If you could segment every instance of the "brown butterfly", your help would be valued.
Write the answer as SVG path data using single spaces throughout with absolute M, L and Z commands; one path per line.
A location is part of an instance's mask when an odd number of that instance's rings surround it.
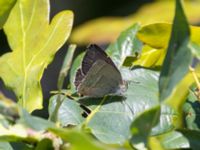
M 78 69 L 76 74 L 74 83 L 79 94 L 83 95 L 84 96 L 98 97 L 102 97 L 105 95 L 113 93 L 119 93 L 124 84 L 122 77 L 120 72 L 111 59 L 101 48 L 94 44 L 92 44 L 87 48 L 86 53 L 83 59 L 82 63 L 81 68 Z

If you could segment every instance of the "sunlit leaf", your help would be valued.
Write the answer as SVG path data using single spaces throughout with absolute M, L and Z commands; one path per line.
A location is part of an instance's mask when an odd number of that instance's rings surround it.
M 1 7 L 0 12 L 0 30 L 2 28 L 8 17 L 11 10 L 15 4 L 16 2 L 16 0 L 0 0 L 0 9 Z
M 10 99 L 6 97 L 1 93 L 0 94 L 0 115 L 4 115 L 2 116 L 8 121 L 12 121 L 12 122 L 16 120 L 19 116 L 19 114 L 18 107 L 16 103 Z
M 161 72 L 160 78 L 159 80 L 159 84 L 160 100 L 163 101 L 171 94 L 173 90 L 177 83 L 179 83 L 183 77 L 187 74 L 190 63 L 191 65 L 192 55 L 190 49 L 188 48 L 189 38 L 190 33 L 189 26 L 185 17 L 181 3 L 181 1 L 177 0 L 176 1 L 176 11 L 173 25 L 171 37 L 164 62 Z
M 165 56 L 166 54 L 166 50 L 162 49 L 156 49 L 148 46 L 148 45 L 144 45 L 146 46 L 143 46 L 141 54 L 140 54 L 136 60 L 132 62 L 132 66 L 140 66 L 144 67 L 151 68 L 161 67 Z
M 7 128 L 5 128 L 1 123 L 0 125 L 0 141 L 16 141 L 24 139 L 26 139 L 28 136 L 27 128 L 26 128 L 22 125 L 20 124 L 12 125 Z
M 36 109 L 42 109 L 42 93 L 41 89 L 40 80 L 42 76 L 44 70 L 47 66 L 52 60 L 54 55 L 58 49 L 62 46 L 67 39 L 70 33 L 72 25 L 73 16 L 71 11 L 64 11 L 56 15 L 49 24 L 49 0 L 32 0 L 30 1 L 18 0 L 9 17 L 4 27 L 4 30 L 7 36 L 9 44 L 12 50 L 13 51 L 4 55 L 0 58 L 0 75 L 3 80 L 7 86 L 13 89 L 19 101 L 20 105 L 27 109 L 30 113 L 31 112 Z M 13 28 L 13 21 L 16 24 Z
M 106 52 L 110 55 L 112 59 L 118 67 L 122 67 L 120 66 L 125 65 L 127 64 L 124 64 L 126 57 L 130 56 L 137 57 L 137 54 L 139 54 L 141 50 L 142 46 L 142 43 L 136 38 L 136 34 L 140 27 L 138 24 L 134 24 L 126 30 L 122 32 L 118 38 L 114 43 L 110 44 L 108 48 L 107 47 Z
M 138 31 L 137 36 L 142 42 L 152 47 L 157 49 L 162 48 L 167 48 L 170 37 L 171 30 L 172 28 L 172 24 L 168 23 L 154 23 L 152 24 L 146 25 L 144 26 Z M 200 37 L 199 39 L 200 31 L 200 27 L 196 26 L 190 26 L 191 34 L 191 42 L 193 42 L 199 44 L 200 44 Z
M 149 145 L 150 149 L 154 149 L 156 147 L 157 150 L 165 150 L 159 139 L 156 137 L 150 137 L 149 140 Z
M 100 18 L 84 23 L 84 24 L 77 27 L 72 34 L 71 38 L 71 42 L 72 41 L 79 44 L 98 43 L 100 44 L 105 43 L 114 42 L 120 33 L 121 32 L 130 26 L 134 23 L 139 22 L 143 25 L 147 24 L 151 24 L 157 22 L 167 22 L 171 23 L 173 19 L 174 13 L 174 0 L 160 0 L 162 1 L 152 2 L 147 4 L 143 6 L 135 13 L 126 17 L 106 17 Z M 200 1 L 193 1 L 187 0 L 189 1 L 184 1 L 184 6 L 186 13 L 186 14 L 189 19 L 190 23 L 198 23 L 200 18 L 199 15 Z M 162 37 L 160 38 L 164 38 L 166 37 Z

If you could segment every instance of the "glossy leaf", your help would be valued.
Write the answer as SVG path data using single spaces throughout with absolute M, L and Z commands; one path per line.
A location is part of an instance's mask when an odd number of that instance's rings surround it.
M 61 123 L 62 126 L 74 125 L 78 125 L 82 123 L 84 120 L 83 115 L 82 117 L 83 111 L 80 106 L 80 104 L 73 100 L 68 99 L 68 98 L 63 95 L 60 95 L 61 96 L 62 103 L 59 109 L 58 114 L 58 119 L 57 121 Z M 51 118 L 52 113 L 55 108 L 57 100 L 57 98 L 59 95 L 54 95 L 56 96 L 51 97 L 49 107 L 49 114 Z
M 167 22 L 171 23 L 173 19 L 174 13 L 174 1 L 170 0 L 161 0 L 144 5 L 137 10 L 137 12 L 126 17 L 105 17 L 92 20 L 81 25 L 75 28 L 74 32 L 73 32 L 71 37 L 71 41 L 75 43 L 82 44 L 96 43 L 101 44 L 105 43 L 114 42 L 120 33 L 121 32 L 130 26 L 134 23 L 139 22 L 143 25 L 151 24 L 157 22 Z M 189 1 L 184 1 L 184 6 L 187 16 L 189 19 L 190 23 L 194 24 L 199 22 L 199 12 L 200 2 L 198 1 L 191 1 L 187 0 Z
M 142 46 L 142 43 L 135 37 L 137 32 L 138 31 L 140 27 L 139 24 L 134 24 L 126 30 L 121 33 L 118 38 L 114 43 L 110 44 L 108 48 L 107 47 L 106 52 L 110 55 L 112 59 L 118 67 L 120 67 L 124 64 L 126 57 L 131 56 L 133 57 L 133 58 L 132 62 L 134 60 L 134 55 L 136 58 L 138 53 L 139 54 L 141 50 Z
M 42 109 L 42 93 L 41 89 L 40 80 L 42 76 L 44 70 L 47 66 L 52 60 L 54 55 L 59 48 L 64 44 L 68 37 L 70 33 L 72 25 L 73 16 L 71 11 L 64 11 L 56 15 L 49 24 L 49 0 L 34 0 L 28 1 L 18 0 L 9 17 L 4 27 L 4 30 L 7 36 L 12 52 L 8 53 L 4 55 L 0 58 L 0 76 L 8 87 L 12 88 L 16 95 L 21 106 L 31 112 L 36 109 Z M 15 26 L 13 29 L 13 22 L 15 22 Z
M 131 125 L 131 130 L 132 134 L 131 143 L 136 149 L 143 149 L 148 148 L 148 139 L 150 135 L 151 129 L 158 123 L 160 112 L 160 106 L 158 106 L 153 108 L 152 108 L 143 112 L 143 113 L 136 117 L 132 124 Z
M 181 3 L 179 0 L 176 0 L 176 9 L 174 21 L 172 31 L 171 37 L 164 62 L 161 72 L 159 82 L 160 100 L 163 101 L 170 95 L 175 87 L 187 73 L 188 72 L 188 68 L 191 63 L 192 57 L 192 55 L 189 48 L 188 49 L 189 37 L 190 33 L 189 26 L 185 17 Z
M 2 28 L 7 19 L 9 15 L 11 10 L 15 4 L 17 0 L 0 0 L 0 8 L 1 6 L 0 13 L 0 30 Z

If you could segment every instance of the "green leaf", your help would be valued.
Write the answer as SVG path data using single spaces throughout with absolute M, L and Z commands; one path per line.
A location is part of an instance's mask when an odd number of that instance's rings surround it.
M 192 130 L 182 129 L 177 130 L 182 133 L 184 137 L 186 137 L 189 142 L 190 146 L 190 148 L 194 150 L 198 150 L 200 146 L 200 142 L 199 144 L 200 138 L 200 131 Z
M 10 13 L 10 12 L 15 4 L 16 2 L 16 0 L 0 0 L 0 8 L 1 6 L 0 13 L 0 28 L 1 30 L 8 17 Z
M 18 106 L 14 101 L 10 99 L 5 97 L 1 92 L 0 95 L 0 115 L 4 115 L 3 116 L 4 119 L 1 119 L 1 121 L 5 119 L 10 122 L 15 122 L 15 120 L 19 117 Z M 2 122 L 1 122 L 1 123 L 5 124 Z
M 8 142 L 9 141 L 17 141 L 26 139 L 28 137 L 28 133 L 26 127 L 22 126 L 24 125 L 19 124 L 11 125 L 7 127 L 4 127 L 1 123 L 0 126 L 0 141 L 4 141 Z M 32 141 L 32 139 L 28 139 L 31 141 Z M 35 141 L 34 139 L 33 141 Z
M 165 149 L 175 149 L 188 148 L 190 147 L 189 142 L 186 137 L 184 137 L 181 133 L 176 131 L 172 131 L 172 132 L 167 133 L 160 136 L 160 139 L 162 144 Z
M 162 134 L 166 132 L 171 131 L 175 126 L 176 120 L 178 117 L 178 115 L 176 111 L 171 107 L 165 104 L 161 104 L 161 109 L 159 123 L 152 129 L 151 134 L 151 135 L 155 136 L 156 135 Z
M 25 110 L 21 110 L 20 115 L 20 120 L 17 122 L 25 126 L 35 130 L 38 131 L 43 131 L 47 129 L 48 128 L 56 126 L 54 125 L 55 124 L 51 122 L 42 118 L 36 117 L 37 116 L 32 116 Z
M 13 150 L 13 149 L 9 143 L 7 142 L 0 142 L 0 150 Z
M 131 141 L 130 141 L 134 148 L 135 147 L 137 149 L 144 149 L 148 147 L 148 139 L 150 135 L 151 129 L 158 123 L 160 112 L 160 106 L 157 106 L 143 112 L 143 113 L 136 117 L 136 118 L 131 125 L 131 129 L 132 135 Z
M 189 35 L 190 35 L 189 26 L 185 17 L 181 3 L 179 0 L 176 0 L 176 8 L 174 21 L 172 31 L 171 37 L 167 51 L 166 57 L 162 68 L 160 77 L 159 82 L 160 100 L 163 101 L 170 95 L 175 87 L 181 80 L 186 74 L 188 72 L 188 68 L 191 62 L 192 57 L 189 47 L 188 49 Z
M 60 71 L 57 83 L 58 92 L 60 95 L 63 91 L 62 89 L 64 84 L 64 80 L 68 75 L 69 70 L 70 70 L 73 58 L 74 53 L 76 48 L 76 45 L 72 45 L 74 44 L 71 45 L 70 44 L 66 54 L 63 62 L 62 67 Z M 53 112 L 52 113 L 49 119 L 53 122 L 57 122 L 58 113 L 60 106 L 62 103 L 61 96 L 58 96 L 57 99 L 56 105 Z
M 40 141 L 37 145 L 35 149 L 36 150 L 54 150 L 54 148 L 51 140 L 49 139 L 44 139 Z
M 200 61 L 200 43 L 197 44 L 193 42 L 191 42 L 189 46 L 191 51 L 195 57 L 199 59 Z
M 107 147 L 104 147 L 101 143 L 101 145 L 96 141 L 87 135 L 82 132 L 75 130 L 69 130 L 58 128 L 52 128 L 48 130 L 50 131 L 62 138 L 65 141 L 69 142 L 70 144 L 69 150 L 104 150 L 109 149 L 107 145 Z
M 148 68 L 157 68 L 157 69 L 161 67 L 165 56 L 166 54 L 166 50 L 162 49 L 156 49 L 151 47 L 147 45 L 144 45 L 141 53 L 137 59 L 133 62 L 132 61 L 132 66 L 140 66 Z
M 142 27 L 138 32 L 137 35 L 138 39 L 145 43 L 154 48 L 160 49 L 161 48 L 166 48 L 168 44 L 168 42 L 170 38 L 171 28 L 171 24 L 167 23 L 155 23 L 153 24 L 147 25 Z
M 187 101 L 185 103 L 183 106 L 184 118 L 186 125 L 187 128 L 190 129 L 196 130 L 200 130 L 200 104 L 198 99 L 195 94 L 193 90 L 190 90 Z
M 83 111 L 80 107 L 80 104 L 73 100 L 71 100 L 63 95 L 60 95 L 61 97 L 62 103 L 59 109 L 58 114 L 58 119 L 57 121 L 61 123 L 62 126 L 73 125 L 77 125 L 81 124 L 84 120 L 83 115 L 82 117 Z M 49 109 L 49 117 L 51 117 L 52 113 L 55 108 L 57 102 L 57 98 L 59 95 L 56 95 L 50 98 Z
M 159 49 L 167 48 L 170 37 L 170 35 L 172 28 L 172 24 L 170 23 L 152 23 L 154 24 L 149 24 L 142 27 L 141 28 L 138 32 L 136 37 L 144 43 L 154 48 Z M 193 43 L 200 44 L 200 39 L 199 37 L 200 33 L 200 29 L 198 26 L 194 26 L 190 25 L 191 37 L 191 42 Z M 198 53 L 197 51 L 196 53 Z
M 65 11 L 61 12 L 54 17 L 49 25 L 49 0 L 34 0 L 28 1 L 18 0 L 9 17 L 4 27 L 4 30 L 7 36 L 12 52 L 4 55 L 0 58 L 0 65 L 2 66 L 0 69 L 0 76 L 8 87 L 12 88 L 16 95 L 18 99 L 21 106 L 31 112 L 36 109 L 42 109 L 42 93 L 41 89 L 40 80 L 42 76 L 44 70 L 47 66 L 52 60 L 54 55 L 59 48 L 65 43 L 70 33 L 72 25 L 73 15 L 71 11 Z
M 27 144 L 24 142 L 12 142 L 11 144 L 14 150 L 35 150 L 33 146 L 29 144 Z
M 194 150 L 198 150 L 200 146 L 199 139 L 200 141 L 200 132 L 195 130 L 181 129 L 179 129 L 179 130 L 167 133 L 167 134 L 162 135 L 159 137 L 164 148 L 167 149 L 181 149 L 190 148 Z
M 121 144 L 125 142 L 131 135 L 129 129 L 130 125 L 134 119 L 137 115 L 145 110 L 158 105 L 158 85 L 157 87 L 158 79 L 158 73 L 154 71 L 143 69 L 137 69 L 135 70 L 125 70 L 121 73 L 123 73 L 123 79 L 128 82 L 128 88 L 124 95 L 125 96 L 111 95 L 106 96 L 103 98 L 84 98 L 80 100 L 80 103 L 88 107 L 91 111 L 91 112 L 84 122 L 85 129 L 89 129 L 98 139 L 106 143 L 117 143 Z
M 113 43 L 109 45 L 110 46 L 106 49 L 106 53 L 107 51 L 108 55 L 110 55 L 112 59 L 118 67 L 121 67 L 124 63 L 127 56 L 133 56 L 137 57 L 138 52 L 139 54 L 142 47 L 142 43 L 135 37 L 137 32 L 138 31 L 140 27 L 139 24 L 134 24 L 126 30 L 122 32 L 121 33 L 117 40 Z M 132 62 L 134 59 L 134 57 L 133 58 Z
M 70 73 L 70 79 L 71 91 L 73 94 L 76 90 L 74 83 L 75 78 L 76 74 L 76 72 L 81 65 L 82 61 L 83 58 L 85 53 L 81 53 L 81 54 L 77 56 L 77 57 L 74 61 L 71 68 Z
M 59 74 L 57 86 L 58 89 L 61 93 L 62 87 L 63 89 L 64 79 L 68 76 L 69 70 L 70 70 L 73 58 L 76 47 L 76 45 L 72 44 L 70 44 L 68 49 L 63 62 L 62 67 Z

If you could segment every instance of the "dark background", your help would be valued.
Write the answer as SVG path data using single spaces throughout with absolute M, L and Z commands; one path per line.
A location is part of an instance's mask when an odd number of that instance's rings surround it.
M 126 16 L 135 12 L 144 4 L 152 2 L 154 0 L 98 0 L 50 0 L 51 6 L 51 18 L 57 13 L 63 10 L 64 10 L 68 9 L 73 11 L 75 16 L 74 21 L 74 27 L 75 27 L 89 20 L 105 16 Z M 50 96 L 49 92 L 53 90 L 56 90 L 56 85 L 59 72 L 64 57 L 68 46 L 67 42 L 57 53 L 53 61 L 47 68 L 45 71 L 41 81 L 44 97 L 44 109 L 42 110 L 35 111 L 34 114 L 46 117 L 48 116 L 47 110 L 48 106 L 48 100 Z M 2 30 L 0 30 L 0 56 L 4 54 L 5 53 L 10 51 L 6 38 Z M 0 80 L 0 91 L 4 93 L 7 97 L 12 98 L 13 100 L 17 100 L 13 92 L 7 89 L 6 88 L 3 83 L 1 79 Z M 81 51 L 85 49 L 85 47 L 78 47 L 77 52 L 76 50 L 76 55 Z M 65 86 L 66 88 L 66 85 L 67 81 L 66 79 Z

